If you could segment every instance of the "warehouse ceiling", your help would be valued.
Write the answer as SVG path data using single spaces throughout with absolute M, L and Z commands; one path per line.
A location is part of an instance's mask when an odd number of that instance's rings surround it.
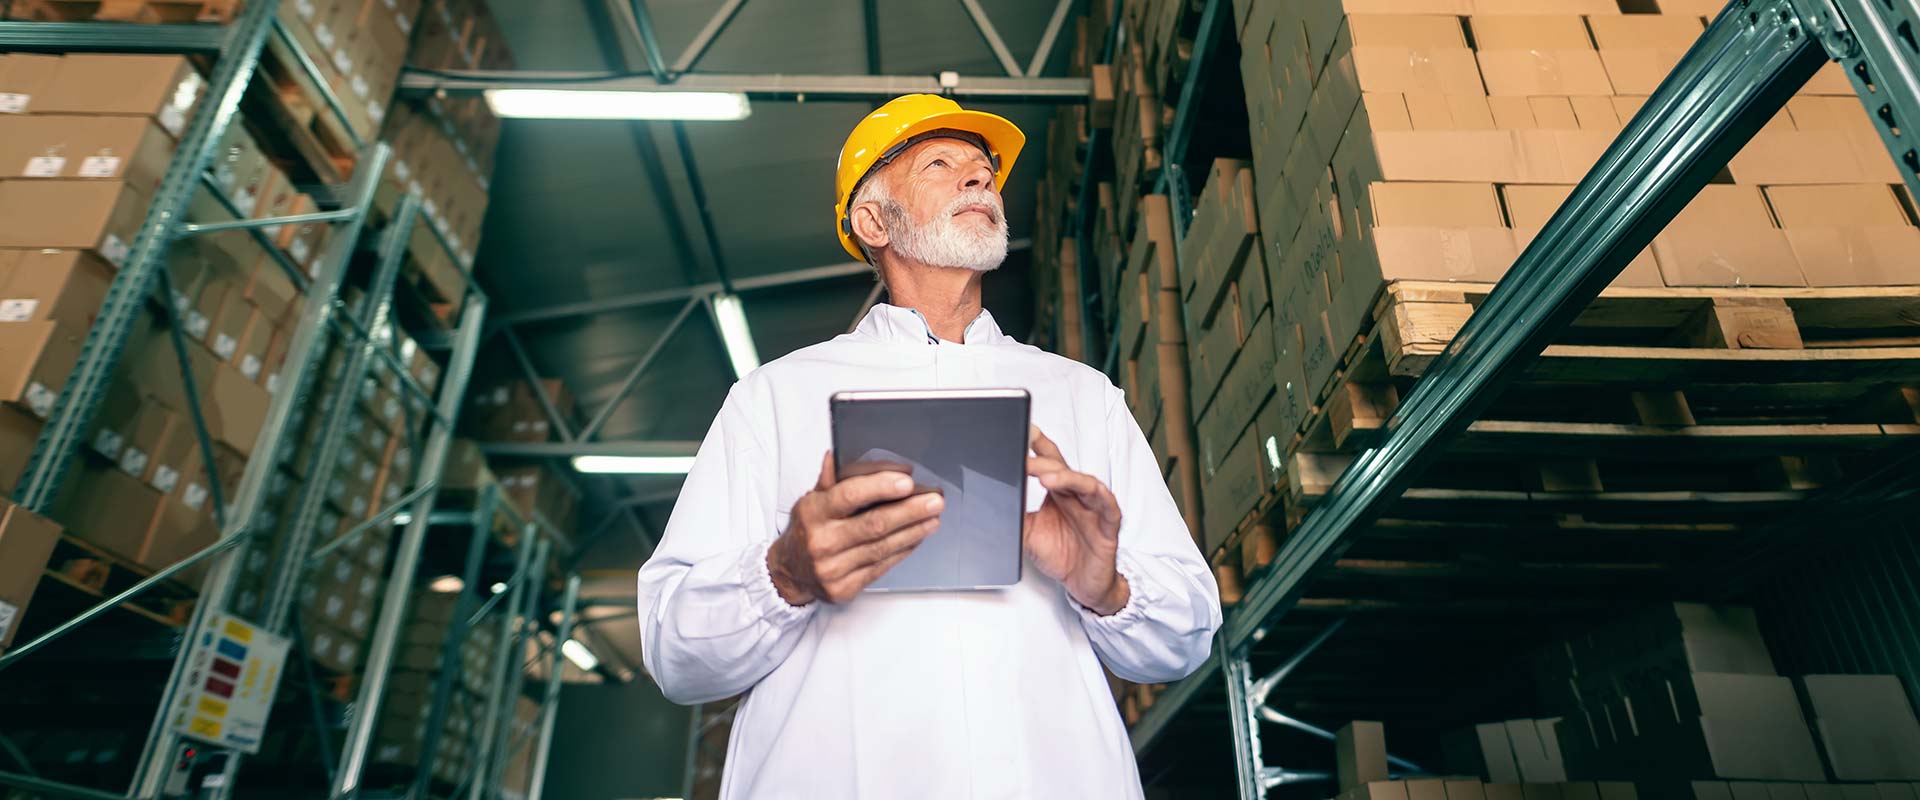
M 831 183 L 839 146 L 852 125 L 873 107 L 867 103 L 758 101 L 744 122 L 654 122 L 510 120 L 504 130 L 477 270 L 500 318 L 631 295 L 664 292 L 728 278 L 734 281 L 849 262 L 832 232 Z M 959 0 L 749 0 L 698 63 L 697 73 L 927 75 L 947 70 L 973 76 L 1006 75 Z M 630 397 L 611 413 L 599 437 L 603 441 L 697 441 L 703 436 L 733 380 L 722 343 L 704 307 L 695 307 L 662 347 Z M 585 419 L 599 411 L 639 360 L 660 341 L 686 300 L 670 299 L 652 304 L 524 322 L 512 327 L 537 371 L 564 379 Z M 627 0 L 492 0 L 520 69 L 644 71 L 645 57 Z M 632 594 L 633 576 L 671 512 L 677 479 L 582 478 L 590 495 L 576 536 L 587 539 L 602 519 L 614 520 L 577 565 L 589 575 L 588 595 Z M 846 331 L 875 286 L 869 274 L 855 266 L 829 279 L 740 293 L 763 362 Z M 1028 133 L 1030 144 L 1005 193 L 1015 242 L 1032 232 L 1034 180 L 1042 169 L 1048 106 L 979 106 L 1012 119 Z M 981 7 L 1022 65 L 1035 53 L 1055 4 L 1038 0 L 978 0 Z M 650 0 L 646 5 L 666 62 L 672 62 L 723 5 L 723 0 Z M 1032 325 L 1026 253 L 1018 250 L 987 283 L 987 305 L 1015 337 L 1024 337 Z M 482 355 L 477 385 L 519 374 L 507 336 L 495 336 Z M 638 665 L 638 637 L 630 621 L 596 627 L 628 664 Z M 1063 75 L 1074 33 L 1064 27 L 1043 76 Z M 608 517 L 624 505 L 615 498 L 633 498 L 633 517 Z

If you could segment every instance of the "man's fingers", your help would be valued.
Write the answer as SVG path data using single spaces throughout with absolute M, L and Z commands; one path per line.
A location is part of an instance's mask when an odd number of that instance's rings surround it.
M 851 532 L 853 542 L 869 542 L 883 538 L 901 529 L 938 516 L 944 508 L 944 498 L 937 494 L 924 494 L 878 506 L 849 518 L 843 522 Z
M 906 497 L 913 491 L 914 485 L 910 476 L 904 473 L 890 471 L 848 478 L 835 484 L 824 492 L 825 510 L 830 518 L 845 519 L 869 506 Z
M 1026 461 L 1027 475 L 1038 477 L 1045 474 L 1062 471 L 1070 471 L 1069 467 L 1062 462 L 1055 459 L 1037 456 L 1029 456 Z
M 832 450 L 827 450 L 824 455 L 821 471 L 816 486 L 816 490 L 823 491 L 832 487 L 836 482 Z
M 863 563 L 852 567 L 841 581 L 851 584 L 853 591 L 857 592 L 882 576 L 888 570 L 912 553 L 916 547 L 939 528 L 938 519 L 930 519 L 894 532 L 888 536 L 863 547 L 860 551 Z
M 1089 475 L 1068 470 L 1061 470 L 1040 475 L 1039 479 L 1043 487 L 1050 492 L 1060 492 L 1074 495 L 1083 502 L 1087 502 L 1090 498 L 1097 498 L 1103 487 L 1098 480 Z

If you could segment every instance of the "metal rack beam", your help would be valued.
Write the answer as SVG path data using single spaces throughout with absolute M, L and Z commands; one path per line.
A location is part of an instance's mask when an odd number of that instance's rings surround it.
M 0 51 L 23 51 L 78 52 L 87 51 L 165 53 L 215 53 L 222 50 L 231 31 L 229 27 L 215 24 L 131 24 L 125 23 L 0 21 Z

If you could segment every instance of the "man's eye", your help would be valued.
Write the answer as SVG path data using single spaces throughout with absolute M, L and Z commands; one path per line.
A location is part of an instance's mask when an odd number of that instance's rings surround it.
M 929 163 L 928 167 L 934 167 L 936 166 L 943 167 L 947 166 L 947 162 L 943 159 L 936 159 Z

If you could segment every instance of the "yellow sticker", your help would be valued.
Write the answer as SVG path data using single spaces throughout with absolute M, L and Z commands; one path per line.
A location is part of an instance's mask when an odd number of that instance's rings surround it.
M 229 619 L 224 624 L 223 631 L 226 635 L 242 643 L 250 643 L 253 632 L 252 628 L 237 620 Z
M 218 717 L 223 717 L 227 714 L 228 707 L 226 703 L 214 698 L 206 697 L 199 700 L 198 707 L 199 712 Z
M 197 717 L 192 720 L 190 727 L 190 732 L 196 735 L 212 738 L 218 738 L 221 734 L 222 726 L 219 722 L 202 717 Z

